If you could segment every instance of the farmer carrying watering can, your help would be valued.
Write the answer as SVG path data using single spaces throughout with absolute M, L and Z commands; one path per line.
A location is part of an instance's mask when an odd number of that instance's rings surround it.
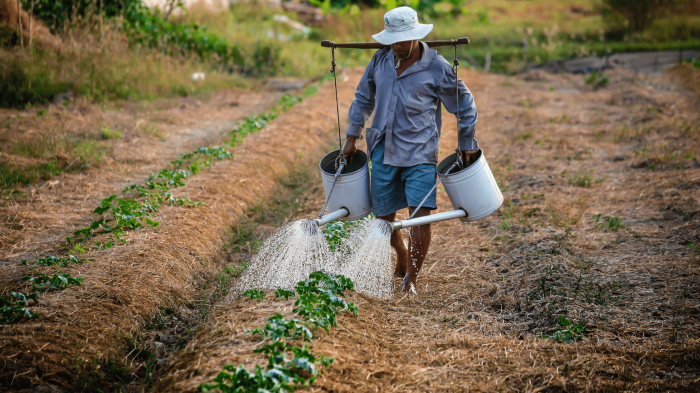
M 436 191 L 432 188 L 435 183 L 441 124 L 441 103 L 458 117 L 458 147 L 467 166 L 476 159 L 479 147 L 474 136 L 477 119 L 477 112 L 472 94 L 466 86 L 455 74 L 452 67 L 445 58 L 419 40 L 424 38 L 434 26 L 418 23 L 417 13 L 409 7 L 400 7 L 387 12 L 384 17 L 385 29 L 372 37 L 377 41 L 391 47 L 378 50 L 368 65 L 356 90 L 355 98 L 349 111 L 349 121 L 343 153 L 351 159 L 356 152 L 356 140 L 360 138 L 367 119 L 375 111 L 371 127 L 366 130 L 368 152 L 372 160 L 371 189 L 374 213 L 379 218 L 393 223 L 398 210 L 408 207 L 410 215 L 427 194 L 432 193 L 414 217 L 429 215 L 436 207 Z M 407 293 L 415 293 L 416 281 L 428 251 L 431 238 L 430 224 L 411 228 L 409 250 L 406 250 L 400 231 L 393 231 L 390 242 L 399 257 L 394 275 L 404 278 L 402 290 Z

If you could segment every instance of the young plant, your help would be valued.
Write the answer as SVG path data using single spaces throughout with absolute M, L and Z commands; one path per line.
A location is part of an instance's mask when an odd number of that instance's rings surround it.
M 597 229 L 616 231 L 626 228 L 626 227 L 622 221 L 619 217 L 603 216 L 601 214 L 598 214 L 591 217 L 594 221 L 594 228 Z
M 296 285 L 296 301 L 294 312 L 304 319 L 286 319 L 280 313 L 270 317 L 264 327 L 251 329 L 248 333 L 262 336 L 264 340 L 271 340 L 253 352 L 268 355 L 268 363 L 265 370 L 257 364 L 254 371 L 249 371 L 242 365 L 236 368 L 231 365 L 224 366 L 224 370 L 217 375 L 212 382 L 200 385 L 197 389 L 207 392 L 217 390 L 223 392 L 292 392 L 298 387 L 309 386 L 316 380 L 319 364 L 328 368 L 334 359 L 314 355 L 305 342 L 301 347 L 290 345 L 290 341 L 297 339 L 310 342 L 314 337 L 312 329 L 319 326 L 327 330 L 329 326 L 335 326 L 335 313 L 346 310 L 357 314 L 357 306 L 340 298 L 345 290 L 353 290 L 354 286 L 352 281 L 342 276 L 330 277 L 320 271 L 310 275 L 309 280 L 300 282 Z M 295 292 L 278 288 L 275 293 L 277 299 L 295 297 Z
M 65 258 L 61 258 L 53 256 L 49 256 L 42 258 L 40 258 L 35 261 L 31 262 L 32 265 L 51 266 L 55 266 L 66 267 L 73 263 L 83 264 L 83 262 L 80 258 L 70 255 Z M 29 264 L 28 260 L 24 259 L 21 261 L 24 266 Z M 88 259 L 87 262 L 91 262 Z
M 545 334 L 540 336 L 540 337 L 553 340 L 560 343 L 569 342 L 574 342 L 585 338 L 585 334 L 590 333 L 590 329 L 587 329 L 587 324 L 582 320 L 575 324 L 570 321 L 564 316 L 559 316 L 559 323 L 562 327 L 562 329 L 552 330 Z
M 596 71 L 592 71 L 589 76 L 585 77 L 584 82 L 588 85 L 592 86 L 595 88 L 601 88 L 607 85 L 611 81 L 608 77 L 601 73 Z
M 50 277 L 42 273 L 36 276 L 28 276 L 22 277 L 22 281 L 32 283 L 33 290 L 44 293 L 56 290 L 63 290 L 72 285 L 81 286 L 81 282 L 86 279 L 78 277 L 73 277 L 69 274 L 56 274 Z
M 252 300 L 264 300 L 265 295 L 264 291 L 258 290 L 246 290 L 243 294 L 243 296 L 248 296 Z
M 17 292 L 11 292 L 8 300 L 4 297 L 0 297 L 0 312 L 3 324 L 9 324 L 14 323 L 25 317 L 32 319 L 39 317 L 26 307 L 30 306 L 29 301 L 32 300 L 36 303 L 38 303 L 39 293 L 28 294 Z

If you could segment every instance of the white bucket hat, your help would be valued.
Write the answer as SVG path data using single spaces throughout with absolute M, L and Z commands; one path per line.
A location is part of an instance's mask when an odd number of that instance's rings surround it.
M 399 42 L 416 40 L 421 39 L 428 35 L 433 28 L 433 24 L 422 24 L 418 23 L 418 19 L 416 11 L 409 7 L 403 6 L 394 9 L 386 13 L 384 17 L 385 26 L 385 30 L 372 36 L 378 42 L 385 45 L 390 45 Z

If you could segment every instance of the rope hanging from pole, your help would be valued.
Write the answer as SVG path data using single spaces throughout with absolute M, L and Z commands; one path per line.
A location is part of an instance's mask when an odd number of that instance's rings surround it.
M 333 83 L 335 87 L 335 112 L 338 118 L 338 148 L 340 149 L 340 153 L 338 156 L 343 158 L 340 159 L 340 163 L 345 163 L 345 156 L 343 156 L 343 140 L 340 134 L 340 108 L 338 104 L 338 80 L 337 73 L 335 69 L 336 66 L 335 61 L 335 42 L 331 41 L 331 57 L 332 55 L 330 73 L 333 74 Z M 338 168 L 339 164 L 336 159 L 336 169 Z
M 456 104 L 457 108 L 455 114 L 457 123 L 457 127 L 459 127 L 459 82 L 458 69 L 459 61 L 457 55 L 457 50 L 458 40 L 452 38 L 451 42 L 454 47 L 454 59 L 452 69 L 452 71 L 455 77 L 455 92 Z M 460 169 L 462 169 L 463 163 L 462 159 L 462 155 L 459 148 L 455 149 L 457 155 L 457 163 Z

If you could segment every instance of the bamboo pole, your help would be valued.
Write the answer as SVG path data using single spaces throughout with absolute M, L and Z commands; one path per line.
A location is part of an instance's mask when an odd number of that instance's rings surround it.
M 29 27 L 28 25 L 29 33 L 29 41 L 28 45 L 31 49 L 32 43 L 32 37 L 33 39 L 32 31 L 33 11 L 33 9 L 35 4 L 35 0 L 32 0 L 31 3 L 29 15 Z
M 20 0 L 17 0 L 18 14 L 18 25 L 19 37 L 22 50 L 23 48 L 24 50 L 23 37 L 22 29 L 21 16 L 21 9 L 22 11 Z

